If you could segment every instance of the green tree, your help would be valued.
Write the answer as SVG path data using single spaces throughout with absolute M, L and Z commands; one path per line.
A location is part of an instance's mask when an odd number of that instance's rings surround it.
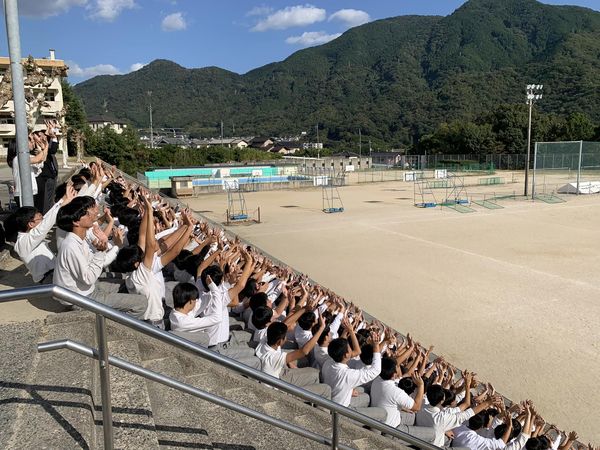
M 83 134 L 88 127 L 86 114 L 81 100 L 78 95 L 74 92 L 71 86 L 66 80 L 62 80 L 61 84 L 62 86 L 63 100 L 66 112 L 65 117 L 65 122 L 67 126 L 67 145 L 69 154 L 75 155 L 77 150 L 77 137 Z

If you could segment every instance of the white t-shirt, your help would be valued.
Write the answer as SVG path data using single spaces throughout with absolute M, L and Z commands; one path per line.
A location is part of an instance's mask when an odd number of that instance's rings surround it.
M 126 278 L 125 283 L 129 293 L 144 295 L 148 301 L 147 309 L 143 316 L 144 320 L 158 321 L 163 319 L 164 315 L 161 292 L 161 286 L 154 271 L 154 267 L 162 267 L 159 259 L 155 253 L 153 263 L 153 269 L 149 269 L 142 263 L 139 264 L 135 271 L 131 272 Z M 162 279 L 162 273 L 159 268 L 160 276 Z M 158 264 L 155 263 L 158 258 Z
M 503 440 L 499 439 L 482 437 L 475 431 L 470 429 L 464 424 L 453 430 L 455 436 L 452 443 L 452 447 L 463 447 L 468 448 L 471 450 L 499 450 L 504 449 L 506 445 Z
M 394 428 L 401 424 L 401 419 L 400 408 L 409 409 L 413 408 L 415 402 L 408 394 L 398 387 L 395 380 L 384 380 L 378 376 L 372 383 L 370 392 L 371 400 L 371 406 L 384 408 L 387 413 L 386 424 Z
M 332 401 L 336 402 L 344 406 L 349 406 L 351 401 L 353 389 L 374 379 L 381 373 L 381 353 L 374 353 L 372 364 L 359 370 L 351 369 L 345 364 L 341 363 L 337 363 L 332 359 L 327 360 L 323 366 L 322 371 L 323 382 L 329 385 L 332 391 Z
M 255 350 L 255 354 L 261 362 L 261 370 L 266 373 L 279 379 L 281 371 L 286 367 L 286 353 L 279 348 L 275 350 L 264 341 L 259 344 Z

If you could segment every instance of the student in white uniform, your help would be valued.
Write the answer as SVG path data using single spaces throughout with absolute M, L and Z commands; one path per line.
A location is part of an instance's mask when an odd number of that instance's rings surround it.
M 435 435 L 434 445 L 441 446 L 445 445 L 445 433 L 461 425 L 461 424 L 480 412 L 490 407 L 502 399 L 495 398 L 490 398 L 476 406 L 471 408 L 471 395 L 470 388 L 473 374 L 467 373 L 465 379 L 466 392 L 464 402 L 468 409 L 463 411 L 456 408 L 444 408 L 442 405 L 445 400 L 444 388 L 440 385 L 431 385 L 427 390 L 427 399 L 429 403 L 422 408 L 417 414 L 416 421 L 416 425 L 427 427 L 434 427 Z
M 504 433 L 500 439 L 482 437 L 476 432 L 485 426 L 489 416 L 486 413 L 486 411 L 482 411 L 469 419 L 469 420 L 453 430 L 454 436 L 452 443 L 452 447 L 463 447 L 472 450 L 500 450 L 504 449 L 511 436 L 512 430 L 512 418 L 511 414 L 507 412 L 504 418 L 506 426 Z
M 275 322 L 270 324 L 267 330 L 267 339 L 259 344 L 256 348 L 255 353 L 261 362 L 261 370 L 270 375 L 296 385 L 302 387 L 326 398 L 330 398 L 331 391 L 329 387 L 319 382 L 319 375 L 318 371 L 312 368 L 299 368 L 289 369 L 288 365 L 308 355 L 316 344 L 318 336 L 323 332 L 325 325 L 324 319 L 320 317 L 318 330 L 313 338 L 306 343 L 302 348 L 288 352 L 284 352 L 280 347 L 285 343 L 288 330 L 287 325 L 281 322 Z
M 397 382 L 402 376 L 401 368 L 397 364 L 395 359 L 391 358 L 383 358 L 381 365 L 382 367 L 380 375 L 373 381 L 370 392 L 371 398 L 371 406 L 380 407 L 386 409 L 387 417 L 385 423 L 390 426 L 395 428 L 401 425 L 401 409 L 416 412 L 420 410 L 422 405 L 424 394 L 424 383 L 419 374 L 413 374 L 413 380 L 418 389 L 413 399 L 408 394 L 398 387 Z
M 152 204 L 145 196 L 141 196 L 144 210 L 144 217 L 140 226 L 138 244 L 120 249 L 115 265 L 118 271 L 128 272 L 125 283 L 129 293 L 144 295 L 148 301 L 147 306 L 143 319 L 156 326 L 164 329 L 164 312 L 163 301 L 165 297 L 165 283 L 162 271 L 163 267 L 174 259 L 188 242 L 193 229 L 190 218 L 187 214 L 183 214 L 183 229 L 176 243 L 163 254 L 159 256 L 159 250 L 155 235 Z
M 99 229 L 94 230 L 98 238 L 92 243 L 96 251 L 92 252 L 86 238 L 86 234 L 93 226 L 98 214 L 98 207 L 94 199 L 87 196 L 75 198 L 67 205 L 60 208 L 57 217 L 57 226 L 68 233 L 58 251 L 53 278 L 53 283 L 83 296 L 92 298 L 110 307 L 129 313 L 135 317 L 141 318 L 146 310 L 147 301 L 143 296 L 117 293 L 114 288 L 114 284 L 97 282 L 104 268 L 115 259 L 119 247 L 111 245 Z M 118 241 L 122 235 L 115 233 L 117 245 L 123 243 Z
M 65 195 L 52 207 L 48 211 L 44 216 L 34 207 L 21 207 L 7 219 L 7 223 L 12 223 L 18 232 L 17 238 L 15 242 L 14 249 L 29 271 L 35 283 L 46 284 L 52 283 L 55 264 L 55 256 L 49 247 L 46 239 L 49 233 L 55 225 L 58 212 L 61 207 L 66 205 L 77 195 L 72 185 L 68 185 Z
M 353 398 L 353 390 L 357 387 L 369 382 L 376 378 L 380 374 L 381 368 L 381 348 L 378 335 L 372 334 L 370 341 L 374 347 L 373 360 L 371 365 L 358 370 L 348 368 L 348 362 L 353 354 L 348 342 L 346 338 L 341 338 L 335 339 L 329 343 L 328 349 L 328 353 L 331 359 L 326 361 L 321 371 L 323 381 L 331 387 L 332 391 L 332 400 L 344 406 L 361 407 L 368 406 L 368 400 L 366 405 L 361 403 L 357 404 L 352 402 Z

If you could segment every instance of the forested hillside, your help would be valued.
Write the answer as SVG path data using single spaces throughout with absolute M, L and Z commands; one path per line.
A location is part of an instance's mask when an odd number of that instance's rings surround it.
M 579 112 L 597 126 L 600 122 L 600 13 L 585 8 L 545 5 L 533 0 L 470 0 L 448 17 L 403 16 L 373 22 L 350 30 L 328 44 L 296 52 L 284 61 L 268 65 L 240 75 L 217 68 L 187 69 L 169 61 L 157 60 L 138 71 L 125 75 L 96 77 L 75 86 L 75 92 L 82 97 L 88 115 L 109 113 L 141 127 L 148 126 L 147 91 L 151 91 L 155 126 L 182 127 L 203 136 L 217 136 L 221 119 L 230 127 L 235 123 L 236 135 L 280 135 L 315 129 L 317 122 L 321 127 L 321 136 L 332 141 L 353 141 L 360 127 L 363 136 L 380 146 L 413 145 L 427 135 L 431 145 L 431 135 L 439 132 L 441 124 L 459 121 L 476 124 L 484 120 L 493 128 L 490 119 L 502 104 L 525 106 L 525 84 L 544 83 L 544 97 L 538 106 L 550 119 Z M 515 106 L 519 116 L 522 108 Z

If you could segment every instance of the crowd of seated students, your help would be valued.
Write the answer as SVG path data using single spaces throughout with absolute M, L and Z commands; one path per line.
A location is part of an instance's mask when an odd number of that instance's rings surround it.
M 14 242 L 14 249 L 29 271 L 34 283 L 53 283 L 100 302 L 298 386 L 440 446 L 450 446 L 481 450 L 569 450 L 576 445 L 577 435 L 573 431 L 567 435 L 547 424 L 529 401 L 508 407 L 490 384 L 483 384 L 469 371 L 460 372 L 441 357 L 436 357 L 409 336 L 404 337 L 377 321 L 367 321 L 358 307 L 286 267 L 278 266 L 252 248 L 226 236 L 223 231 L 191 216 L 189 211 L 171 207 L 161 197 L 125 180 L 116 170 L 95 161 L 57 188 L 56 204 L 43 215 L 33 207 L 20 207 L 4 223 L 8 238 Z

